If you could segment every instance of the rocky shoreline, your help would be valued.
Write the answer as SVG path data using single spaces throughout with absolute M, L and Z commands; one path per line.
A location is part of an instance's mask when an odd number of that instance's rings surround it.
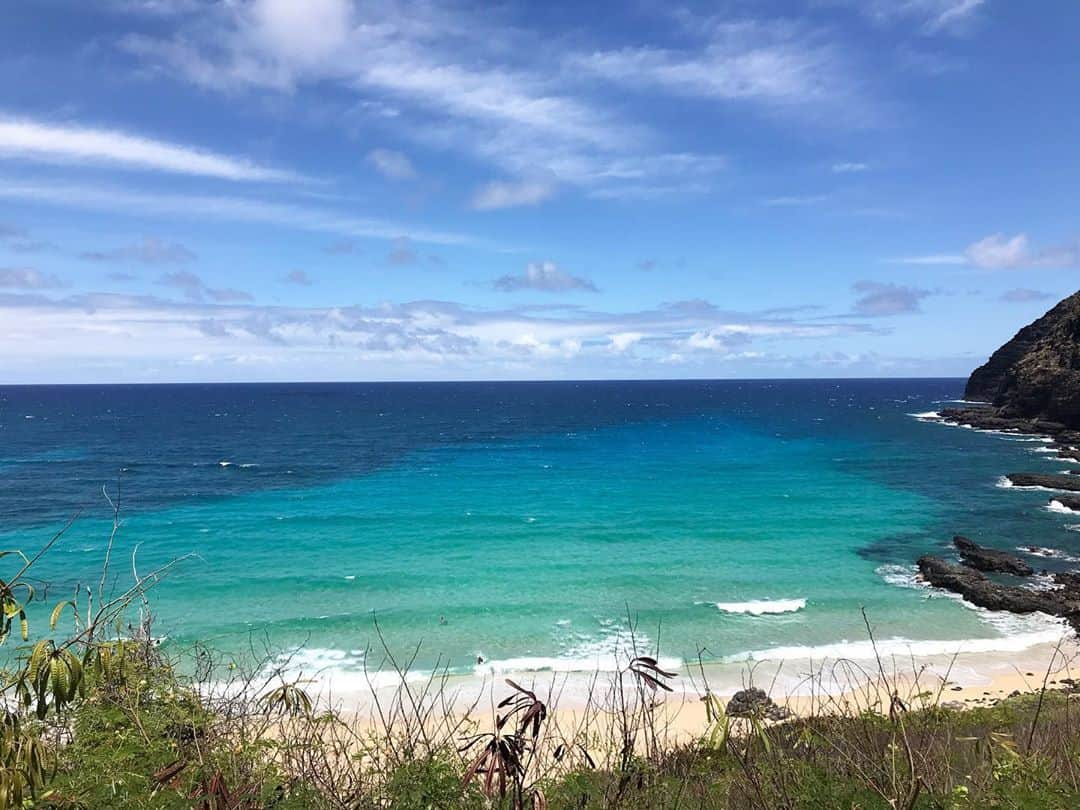
M 1080 292 L 1076 292 L 1020 331 L 971 374 L 964 391 L 965 407 L 946 409 L 919 418 L 951 425 L 998 433 L 1040 437 L 1050 451 L 1063 461 L 1080 462 Z M 966 601 L 984 608 L 1022 614 L 1039 612 L 1063 618 L 1080 634 L 1080 571 L 1042 573 L 1050 582 L 1042 587 L 1032 587 L 1033 566 L 1015 554 L 983 547 L 959 535 L 953 541 L 961 561 L 959 565 L 929 554 L 916 561 L 921 579 L 929 585 L 960 595 Z M 1004 474 L 1004 485 L 1052 491 L 1048 507 L 1080 513 L 1080 469 L 1053 474 L 1018 472 Z M 1030 553 L 1039 556 L 1065 556 L 1053 549 L 1031 548 Z
M 966 538 L 957 535 L 953 542 L 961 556 L 962 564 L 953 564 L 935 555 L 924 555 L 917 560 L 920 577 L 929 585 L 957 594 L 970 603 L 983 608 L 1020 614 L 1040 612 L 1065 619 L 1075 631 L 1080 632 L 1080 572 L 1058 572 L 1051 575 L 1052 585 L 1037 590 L 1028 584 L 1012 584 L 1029 578 L 1036 572 L 1026 561 L 1010 553 L 982 547 Z M 1001 581 L 989 578 L 983 571 L 1004 574 L 1012 581 Z

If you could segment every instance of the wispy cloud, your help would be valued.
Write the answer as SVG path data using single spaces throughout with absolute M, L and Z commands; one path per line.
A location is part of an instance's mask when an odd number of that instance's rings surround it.
M 57 124 L 0 116 L 0 157 L 24 160 L 87 165 L 106 165 L 133 169 L 200 176 L 233 181 L 296 181 L 299 177 L 291 172 L 263 166 L 247 160 L 179 144 L 149 138 L 116 130 Z
M 392 265 L 401 267 L 415 264 L 418 260 L 418 256 L 410 240 L 406 238 L 399 238 L 394 241 L 391 249 L 387 256 L 387 262 Z
M 300 286 L 311 286 L 314 282 L 307 272 L 300 270 L 293 270 L 285 275 L 282 279 L 283 283 Z
M 852 287 L 858 297 L 853 306 L 853 314 L 865 317 L 886 317 L 920 312 L 921 301 L 934 293 L 932 291 L 904 285 L 867 281 L 858 281 Z
M 0 288 L 23 290 L 45 290 L 62 288 L 69 285 L 53 274 L 44 274 L 35 269 L 27 268 L 0 268 Z
M 1000 300 L 1011 303 L 1023 303 L 1047 300 L 1055 298 L 1053 294 L 1036 290 L 1024 288 L 1018 288 L 1004 292 Z
M 145 237 L 139 241 L 132 244 L 107 250 L 89 251 L 80 254 L 80 258 L 88 261 L 103 262 L 136 262 L 146 264 L 171 264 L 192 262 L 197 258 L 196 254 L 182 244 L 169 242 L 156 237 Z
M 705 38 L 705 45 L 676 50 L 651 46 L 629 47 L 574 56 L 568 60 L 574 68 L 607 80 L 632 86 L 636 90 L 653 87 L 678 95 L 726 101 L 751 101 L 788 107 L 833 102 L 850 95 L 850 87 L 837 52 L 811 35 L 784 21 L 720 21 L 714 18 L 697 18 L 693 23 L 700 28 L 694 33 Z
M 483 211 L 516 207 L 537 205 L 553 197 L 556 191 L 555 185 L 551 182 L 539 180 L 523 180 L 519 181 L 493 181 L 482 186 L 474 193 L 471 204 L 474 209 Z
M 828 195 L 821 194 L 817 195 L 803 195 L 783 196 L 768 198 L 761 201 L 762 205 L 768 207 L 790 207 L 809 206 L 824 202 L 829 198 Z
M 899 22 L 914 22 L 923 34 L 961 33 L 967 30 L 976 19 L 986 0 L 828 0 L 834 4 L 851 6 L 877 24 L 893 24 Z
M 973 266 L 986 269 L 1014 269 L 1030 267 L 1054 267 L 1063 268 L 1080 266 L 1080 247 L 1076 243 L 1032 249 L 1026 234 L 1022 233 L 1011 237 L 1000 234 L 994 234 L 972 244 L 965 250 L 965 256 Z
M 160 277 L 157 283 L 162 286 L 178 289 L 189 301 L 198 302 L 208 300 L 219 303 L 241 303 L 253 301 L 253 296 L 249 293 L 231 288 L 212 288 L 205 284 L 201 277 L 189 271 L 179 271 L 165 274 Z
M 840 162 L 833 164 L 831 168 L 832 172 L 841 174 L 858 173 L 868 171 L 870 167 L 869 164 L 862 162 Z
M 335 84 L 356 97 L 353 110 L 394 108 L 394 116 L 379 115 L 379 124 L 429 148 L 464 154 L 512 177 L 551 176 L 553 184 L 581 188 L 595 198 L 641 197 L 685 191 L 699 193 L 717 167 L 715 156 L 701 155 L 691 170 L 665 157 L 668 136 L 621 98 L 647 91 L 711 102 L 750 103 L 777 110 L 825 108 L 831 123 L 863 114 L 852 72 L 838 50 L 817 34 L 779 19 L 726 23 L 707 17 L 688 27 L 680 48 L 628 47 L 592 51 L 508 22 L 509 9 L 491 12 L 446 5 L 353 4 L 344 0 L 317 0 L 299 5 L 270 0 L 219 4 L 167 37 L 129 35 L 121 47 L 162 74 L 228 94 L 252 88 L 297 95 L 319 84 Z M 623 175 L 626 166 L 637 167 L 633 179 Z M 527 199 L 542 196 L 534 183 Z
M 368 153 L 367 158 L 368 163 L 380 174 L 389 179 L 397 181 L 414 180 L 417 176 L 417 171 L 408 157 L 403 152 L 382 148 L 377 148 Z
M 514 275 L 504 275 L 494 282 L 494 288 L 504 292 L 513 292 L 523 290 L 534 290 L 548 292 L 562 292 L 579 290 L 593 292 L 597 291 L 596 286 L 589 280 L 566 273 L 553 262 L 545 261 L 529 263 L 523 273 Z
M 53 299 L 38 291 L 0 295 L 0 367 L 8 371 L 14 356 L 32 362 L 35 369 L 60 357 L 119 363 L 134 376 L 147 366 L 169 369 L 170 377 L 192 377 L 194 366 L 218 367 L 227 378 L 258 375 L 251 367 L 276 370 L 276 378 L 305 379 L 354 378 L 358 359 L 385 375 L 415 374 L 418 368 L 464 376 L 539 376 L 563 370 L 601 368 L 609 375 L 642 368 L 663 369 L 669 362 L 708 363 L 764 358 L 770 344 L 810 340 L 815 352 L 822 350 L 819 342 L 846 335 L 873 335 L 880 330 L 848 320 L 832 322 L 726 311 L 702 300 L 678 301 L 642 310 L 604 312 L 557 305 L 486 309 L 441 301 L 421 301 L 373 306 L 263 306 L 242 302 L 234 290 L 207 296 L 201 279 L 180 273 L 169 278 L 167 286 L 185 293 L 182 299 L 95 293 Z
M 25 182 L 0 179 L 0 198 L 41 202 L 67 207 L 118 212 L 141 217 L 180 217 L 266 224 L 290 229 L 334 234 L 347 238 L 367 238 L 394 239 L 405 235 L 418 242 L 437 244 L 488 244 L 467 234 L 433 230 L 423 227 L 373 218 L 356 217 L 320 207 L 265 201 L 247 197 L 145 192 L 117 186 L 88 186 Z
M 1036 248 L 1031 245 L 1028 236 L 1023 233 L 1012 236 L 996 233 L 970 244 L 962 253 L 946 253 L 907 257 L 891 260 L 895 263 L 915 265 L 962 265 L 991 270 L 1037 268 L 1070 268 L 1080 266 L 1080 243 L 1075 242 Z

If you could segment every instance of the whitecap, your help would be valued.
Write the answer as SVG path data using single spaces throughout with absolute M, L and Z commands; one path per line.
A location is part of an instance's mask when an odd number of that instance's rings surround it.
M 806 607 L 806 598 L 794 598 L 792 599 L 762 600 L 752 600 L 744 602 L 716 603 L 716 607 L 722 612 L 734 614 L 747 614 L 757 616 L 768 614 L 779 614 L 796 612 Z
M 912 413 L 908 415 L 921 421 L 934 421 L 942 419 L 939 411 L 928 411 L 926 412 Z
M 233 466 L 233 462 L 226 460 L 218 461 L 218 465 L 223 468 Z
M 887 584 L 912 589 L 924 589 L 924 585 L 918 578 L 918 571 L 916 566 L 912 565 L 885 564 L 878 567 L 875 571 Z
M 902 637 L 876 640 L 876 644 L 868 639 L 855 641 L 846 640 L 822 645 L 795 645 L 740 652 L 723 658 L 723 663 L 769 660 L 808 660 L 839 659 L 870 660 L 895 656 L 914 657 L 968 653 L 1019 652 L 1041 644 L 1051 644 L 1059 642 L 1067 631 L 1064 624 L 1056 621 L 1052 623 L 1044 621 L 1045 627 L 1027 629 L 1023 632 L 1011 633 L 996 638 L 916 640 Z M 1024 626 L 1021 622 L 1011 622 L 1018 629 Z M 1024 619 L 1007 614 L 1012 619 Z
M 1052 498 L 1049 503 L 1045 508 L 1049 511 L 1062 514 L 1077 514 L 1078 512 L 1065 506 L 1061 501 Z
M 1057 559 L 1068 562 L 1080 562 L 1080 558 L 1059 550 L 1046 547 L 1032 546 L 1025 547 L 1020 545 L 1016 550 L 1030 555 L 1042 558 Z

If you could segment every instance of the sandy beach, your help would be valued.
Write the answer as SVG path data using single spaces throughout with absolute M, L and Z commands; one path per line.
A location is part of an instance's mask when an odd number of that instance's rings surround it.
M 1039 644 L 1017 652 L 958 652 L 952 655 L 905 657 L 895 654 L 876 659 L 764 660 L 751 663 L 684 665 L 674 678 L 666 679 L 673 691 L 638 692 L 633 676 L 626 676 L 621 697 L 615 673 L 508 672 L 493 676 L 409 677 L 404 688 L 386 681 L 384 673 L 374 689 L 354 679 L 308 682 L 307 689 L 320 703 L 360 726 L 376 727 L 423 715 L 427 722 L 445 726 L 448 721 L 482 728 L 489 727 L 498 711 L 497 704 L 513 692 L 506 679 L 534 692 L 549 707 L 552 726 L 585 734 L 613 722 L 621 699 L 633 704 L 641 693 L 651 702 L 666 740 L 683 743 L 700 737 L 710 728 L 705 695 L 713 695 L 725 706 L 732 695 L 751 686 L 763 689 L 778 706 L 785 707 L 794 716 L 833 714 L 854 715 L 866 710 L 887 713 L 894 693 L 908 710 L 936 705 L 957 709 L 989 705 L 1017 693 L 1033 693 L 1042 688 L 1067 689 L 1071 678 L 1080 677 L 1080 642 L 1064 636 L 1060 642 Z

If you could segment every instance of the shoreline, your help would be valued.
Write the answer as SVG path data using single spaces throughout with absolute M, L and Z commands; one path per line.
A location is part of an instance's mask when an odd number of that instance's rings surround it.
M 706 709 L 702 697 L 708 693 L 726 702 L 732 695 L 751 686 L 761 688 L 779 705 L 787 707 L 795 716 L 838 713 L 853 708 L 880 708 L 883 694 L 896 692 L 905 700 L 936 704 L 988 705 L 1015 692 L 1035 692 L 1046 682 L 1051 689 L 1080 674 L 1080 641 L 1064 632 L 1058 642 L 1040 642 L 1020 650 L 974 651 L 922 656 L 883 652 L 880 658 L 792 658 L 724 663 L 684 664 L 668 682 L 673 691 L 655 693 L 666 714 L 674 709 L 689 722 L 678 724 L 684 733 L 704 730 Z M 505 671 L 494 675 L 409 673 L 403 688 L 400 677 L 371 672 L 372 687 L 354 682 L 365 674 L 350 675 L 347 686 L 340 677 L 302 677 L 301 684 L 317 704 L 364 723 L 377 722 L 381 706 L 395 704 L 444 716 L 469 716 L 480 719 L 493 713 L 492 708 L 511 692 L 507 679 L 537 693 L 555 713 L 574 715 L 602 709 L 619 679 L 616 672 Z

